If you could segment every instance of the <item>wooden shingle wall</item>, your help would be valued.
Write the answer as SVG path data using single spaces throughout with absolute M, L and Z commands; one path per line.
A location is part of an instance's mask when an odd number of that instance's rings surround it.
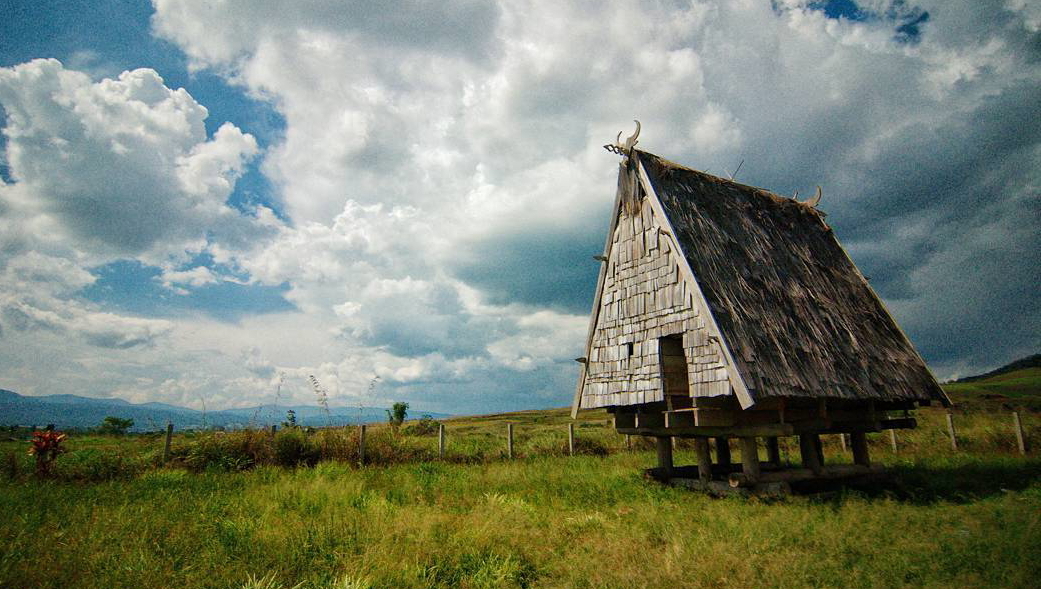
M 670 237 L 663 234 L 648 202 L 644 199 L 637 214 L 628 215 L 621 211 L 610 249 L 597 322 L 589 355 L 581 404 L 583 408 L 650 403 L 663 400 L 658 338 L 682 333 L 684 352 L 688 362 L 688 379 L 691 396 L 714 396 L 731 394 L 730 386 L 717 343 L 709 335 L 705 321 L 692 301 L 692 294 L 681 274 Z

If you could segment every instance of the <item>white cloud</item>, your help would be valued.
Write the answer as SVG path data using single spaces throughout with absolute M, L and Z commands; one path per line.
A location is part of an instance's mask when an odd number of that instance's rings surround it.
M 244 283 L 287 286 L 296 311 L 243 317 L 231 325 L 192 315 L 141 337 L 132 323 L 111 344 L 163 340 L 164 356 L 144 344 L 98 360 L 92 369 L 138 399 L 154 388 L 171 400 L 229 404 L 271 398 L 283 372 L 285 398 L 311 400 L 304 378 L 314 373 L 336 398 L 358 402 L 374 375 L 381 378 L 375 401 L 405 397 L 432 410 L 532 406 L 568 402 L 596 271 L 588 256 L 599 252 L 615 185 L 615 158 L 600 149 L 639 117 L 644 129 L 640 147 L 718 175 L 744 161 L 738 180 L 788 194 L 823 185 L 829 220 L 929 359 L 944 370 L 986 369 L 1038 344 L 1029 329 L 1004 332 L 986 322 L 995 300 L 1038 299 L 1027 287 L 1036 273 L 1037 232 L 1015 220 L 1037 214 L 1038 94 L 1037 10 L 1025 2 L 863 2 L 873 19 L 832 19 L 810 2 L 491 2 L 393 3 L 155 0 L 154 31 L 184 50 L 195 68 L 208 68 L 276 108 L 287 126 L 276 144 L 262 146 L 230 124 L 208 139 L 203 129 L 204 107 L 145 69 L 98 82 L 47 61 L 1 70 L 0 97 L 8 114 L 8 157 L 15 183 L 0 187 L 0 255 L 12 280 L 49 285 L 43 295 L 11 297 L 12 325 L 38 325 L 33 337 L 52 342 L 48 325 L 77 326 L 89 343 L 88 322 L 71 319 L 107 309 L 68 310 L 75 292 L 94 278 L 82 269 L 101 260 L 136 258 L 163 267 L 160 282 L 180 293 L 231 278 L 208 266 L 187 267 L 187 252 L 205 252 Z M 264 207 L 244 216 L 225 202 L 252 157 L 259 157 L 289 224 Z M 927 12 L 914 39 L 896 28 Z M 1036 304 L 1027 306 L 1023 325 L 1037 325 Z M 975 333 L 948 345 L 951 328 Z M 987 251 L 1002 263 L 978 264 Z M 54 259 L 17 258 L 28 251 Z
M 155 71 L 143 68 L 95 82 L 83 73 L 64 69 L 58 61 L 40 59 L 10 68 L 0 68 L 0 100 L 6 112 L 7 159 L 14 182 L 0 187 L 0 198 L 6 205 L 5 218 L 29 228 L 19 234 L 24 246 L 74 256 L 78 263 L 100 263 L 117 258 L 135 258 L 155 262 L 204 249 L 209 241 L 240 240 L 243 233 L 263 234 L 253 220 L 225 204 L 245 163 L 259 152 L 254 139 L 228 123 L 221 127 L 212 139 L 207 139 L 203 123 L 208 112 L 183 89 L 168 89 Z

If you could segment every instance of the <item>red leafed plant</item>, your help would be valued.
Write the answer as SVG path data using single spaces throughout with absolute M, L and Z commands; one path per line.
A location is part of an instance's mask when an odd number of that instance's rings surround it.
M 33 437 L 31 441 L 31 446 L 28 453 L 36 456 L 36 470 L 38 475 L 42 477 L 49 475 L 54 461 L 58 456 L 66 451 L 62 444 L 66 438 L 66 434 L 54 431 L 38 431 L 33 433 Z

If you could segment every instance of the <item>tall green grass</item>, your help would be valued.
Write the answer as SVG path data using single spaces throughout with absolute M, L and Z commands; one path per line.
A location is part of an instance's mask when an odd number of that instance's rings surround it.
M 128 481 L 100 483 L 0 483 L 0 504 L 9 516 L 0 521 L 0 587 L 243 587 L 327 587 L 805 587 L 1031 587 L 1041 567 L 1041 463 L 1009 456 L 997 461 L 967 454 L 898 462 L 903 488 L 843 494 L 825 499 L 798 497 L 769 502 L 739 499 L 717 500 L 648 482 L 638 474 L 654 460 L 650 452 L 607 456 L 547 457 L 473 465 L 436 462 L 360 468 L 325 461 L 312 469 L 285 469 L 266 466 L 235 473 L 154 470 Z M 967 492 L 960 485 L 977 481 Z

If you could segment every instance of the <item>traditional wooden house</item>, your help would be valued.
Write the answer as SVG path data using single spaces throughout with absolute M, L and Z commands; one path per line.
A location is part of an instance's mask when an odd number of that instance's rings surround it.
M 657 437 L 659 466 L 652 474 L 683 479 L 688 485 L 709 489 L 779 485 L 872 472 L 865 433 L 916 426 L 907 411 L 917 406 L 949 402 L 917 352 L 841 246 L 817 206 L 821 192 L 805 203 L 688 168 L 634 148 L 638 133 L 623 143 L 604 147 L 622 156 L 615 204 L 603 254 L 585 350 L 573 406 L 573 415 L 581 408 L 608 407 L 620 433 Z M 855 464 L 824 466 L 821 434 L 848 434 Z M 672 438 L 693 438 L 699 466 L 680 469 L 672 465 Z M 798 436 L 802 468 L 781 468 L 778 437 Z M 730 439 L 739 441 L 741 464 L 731 464 Z M 710 440 L 716 450 L 713 464 Z M 760 443 L 766 458 L 760 461 Z

